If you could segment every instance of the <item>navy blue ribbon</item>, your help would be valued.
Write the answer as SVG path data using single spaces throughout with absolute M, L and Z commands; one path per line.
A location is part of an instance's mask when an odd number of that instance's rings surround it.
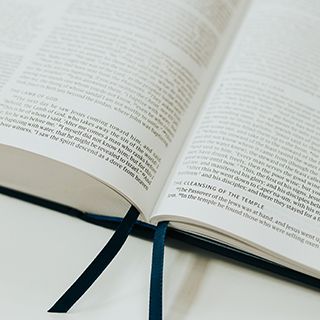
M 162 320 L 163 304 L 163 295 L 162 291 L 163 283 L 163 275 L 164 255 L 164 251 L 166 234 L 168 225 L 168 222 L 160 222 L 157 227 L 155 232 L 153 244 L 152 267 L 151 271 L 150 288 L 149 311 L 149 320 Z
M 67 312 L 88 289 L 101 274 L 110 263 L 120 250 L 128 237 L 139 215 L 139 211 L 132 206 L 111 238 L 101 251 L 82 274 L 62 296 L 47 312 L 63 313 Z

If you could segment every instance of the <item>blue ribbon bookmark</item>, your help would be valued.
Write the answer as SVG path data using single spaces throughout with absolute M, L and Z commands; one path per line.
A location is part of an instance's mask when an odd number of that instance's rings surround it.
M 62 313 L 67 312 L 75 303 L 88 289 L 101 274 L 110 263 L 120 250 L 128 237 L 139 215 L 138 210 L 132 206 L 109 241 L 87 268 L 72 285 L 53 306 L 47 312 Z
M 157 227 L 155 232 L 153 244 L 152 267 L 151 274 L 150 287 L 149 310 L 149 320 L 162 320 L 163 304 L 162 299 L 163 273 L 164 257 L 164 253 L 165 241 L 168 224 L 168 222 L 160 222 Z

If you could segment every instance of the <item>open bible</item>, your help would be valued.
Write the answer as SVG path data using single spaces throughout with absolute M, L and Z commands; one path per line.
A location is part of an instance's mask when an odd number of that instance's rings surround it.
M 153 225 L 169 220 L 171 227 L 193 236 L 214 240 L 316 278 L 320 278 L 320 63 L 320 6 L 318 1 L 154 0 L 71 0 L 65 1 L 11 0 L 0 2 L 0 150 L 0 185 L 69 206 L 84 212 L 91 212 L 103 216 L 123 217 L 131 205 L 138 209 L 143 222 Z

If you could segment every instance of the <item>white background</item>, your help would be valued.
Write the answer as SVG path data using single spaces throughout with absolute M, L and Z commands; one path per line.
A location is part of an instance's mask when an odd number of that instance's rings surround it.
M 101 249 L 112 234 L 111 230 L 97 227 L 67 216 L 11 198 L 0 195 L 0 313 L 0 319 L 44 320 L 49 319 L 88 319 L 92 320 L 105 319 L 147 319 L 151 252 L 151 244 L 146 241 L 131 237 L 115 260 L 93 286 L 67 314 L 48 314 L 46 311 L 77 277 Z M 224 259 L 216 255 L 183 245 L 180 249 L 166 248 L 164 303 L 164 320 L 217 319 L 222 320 L 249 319 L 315 319 L 319 318 L 320 291 L 309 289 Z

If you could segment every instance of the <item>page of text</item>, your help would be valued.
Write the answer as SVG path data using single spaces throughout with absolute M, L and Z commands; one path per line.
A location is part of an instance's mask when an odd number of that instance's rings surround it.
M 228 58 L 179 161 L 170 183 L 156 212 L 154 221 L 165 219 L 176 221 L 188 221 L 220 231 L 291 260 L 316 270 L 320 270 L 320 110 L 320 44 L 319 40 L 320 20 L 320 3 L 316 1 L 253 1 Z
M 0 1 L 0 10 L 7 18 L 0 20 L 0 38 L 1 42 L 0 61 L 0 143 L 24 149 L 71 165 L 95 177 L 111 186 L 132 201 L 145 213 L 150 212 L 158 196 L 206 90 L 214 57 L 231 21 L 237 16 L 240 1 L 174 0 L 121 0 L 117 1 L 105 0 L 34 1 Z

